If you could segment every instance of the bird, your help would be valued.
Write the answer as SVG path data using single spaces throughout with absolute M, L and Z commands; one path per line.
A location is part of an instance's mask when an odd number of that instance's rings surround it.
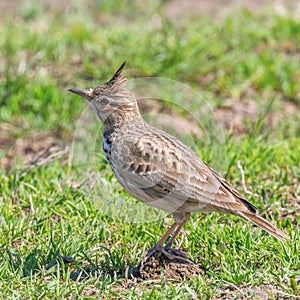
M 258 209 L 235 189 L 211 167 L 199 158 L 197 154 L 175 137 L 148 124 L 141 116 L 135 95 L 125 87 L 126 79 L 122 72 L 126 63 L 125 61 L 115 73 L 109 81 L 94 88 L 84 89 L 70 88 L 69 91 L 82 97 L 90 104 L 103 125 L 102 129 L 103 133 L 102 144 L 105 157 L 117 179 L 126 192 L 143 203 L 166 212 L 172 214 L 174 222 L 156 244 L 148 252 L 147 257 L 158 251 L 170 257 L 178 257 L 177 252 L 170 251 L 174 240 L 190 217 L 191 213 L 196 212 L 210 213 L 217 212 L 234 215 L 246 219 L 267 232 L 282 242 L 288 239 L 287 235 L 258 214 Z

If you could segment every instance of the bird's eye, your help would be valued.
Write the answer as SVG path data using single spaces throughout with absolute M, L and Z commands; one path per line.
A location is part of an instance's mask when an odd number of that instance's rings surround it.
M 108 104 L 109 102 L 109 100 L 105 98 L 103 98 L 102 100 L 101 98 L 100 104 L 103 105 L 103 106 Z

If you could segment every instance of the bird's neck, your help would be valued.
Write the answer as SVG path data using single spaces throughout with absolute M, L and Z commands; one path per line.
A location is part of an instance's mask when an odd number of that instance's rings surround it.
M 136 124 L 141 124 L 145 123 L 145 122 L 138 111 L 128 111 L 128 110 L 125 112 L 121 109 L 117 111 L 108 116 L 107 117 L 103 123 L 103 135 L 107 137 L 111 135 L 112 133 L 117 131 L 123 127 L 129 125 L 130 127 L 133 123 Z

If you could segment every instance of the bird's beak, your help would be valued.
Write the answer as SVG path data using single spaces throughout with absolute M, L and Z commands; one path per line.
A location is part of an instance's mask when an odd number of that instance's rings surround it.
M 85 90 L 75 89 L 70 89 L 67 91 L 69 91 L 78 95 L 88 100 L 89 101 L 91 101 L 94 95 L 94 90 L 92 89 Z

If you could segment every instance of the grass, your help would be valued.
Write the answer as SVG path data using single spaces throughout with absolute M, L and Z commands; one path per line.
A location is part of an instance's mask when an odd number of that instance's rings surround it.
M 210 299 L 230 287 L 236 290 L 235 297 L 239 298 L 241 290 L 250 297 L 254 287 L 265 289 L 266 284 L 272 284 L 290 299 L 300 297 L 299 189 L 300 175 L 300 80 L 299 55 L 300 47 L 299 22 L 289 15 L 281 16 L 268 11 L 255 14 L 242 9 L 216 21 L 208 16 L 181 18 L 175 23 L 164 16 L 164 3 L 150 1 L 145 8 L 139 1 L 126 5 L 119 1 L 103 1 L 99 4 L 89 1 L 82 4 L 73 4 L 63 13 L 42 3 L 38 5 L 33 2 L 18 6 L 8 17 L 3 17 L 0 29 L 1 66 L 0 91 L 0 157 L 11 166 L 1 169 L 0 178 L 0 285 L 3 299 L 44 299 L 53 298 L 77 299 L 108 298 L 152 299 L 171 298 Z M 203 138 L 193 137 L 194 148 L 201 157 L 223 172 L 231 183 L 242 192 L 241 175 L 236 163 L 240 160 L 244 170 L 247 188 L 254 193 L 246 197 L 259 208 L 261 214 L 288 233 L 292 240 L 282 244 L 253 226 L 238 218 L 216 214 L 206 215 L 194 214 L 185 228 L 186 235 L 183 239 L 183 247 L 187 249 L 190 257 L 206 268 L 206 275 L 175 282 L 165 279 L 163 274 L 160 281 L 135 283 L 125 275 L 128 266 L 135 266 L 165 231 L 164 214 L 146 208 L 123 192 L 106 163 L 100 148 L 99 124 L 92 119 L 82 120 L 94 140 L 74 140 L 75 154 L 88 147 L 83 163 L 74 161 L 71 169 L 65 154 L 50 161 L 44 160 L 42 166 L 25 167 L 32 158 L 29 154 L 45 148 L 45 140 L 36 140 L 35 136 L 41 133 L 57 145 L 71 144 L 80 117 L 86 105 L 82 100 L 66 92 L 69 87 L 91 87 L 110 78 L 114 71 L 125 59 L 129 63 L 125 73 L 130 78 L 151 76 L 167 78 L 185 83 L 200 94 L 201 98 L 176 97 L 176 102 L 164 101 L 167 111 L 175 112 L 186 118 L 192 113 L 203 127 L 211 121 L 200 108 L 199 101 L 203 98 L 212 111 L 223 110 L 228 116 L 235 108 L 226 104 L 225 99 L 233 99 L 233 103 L 243 108 L 251 100 L 255 105 L 254 118 L 241 110 L 235 113 L 244 117 L 235 127 L 244 128 L 240 135 L 221 118 L 225 142 L 212 142 L 209 135 Z M 94 175 L 99 186 L 89 189 L 79 183 Z M 212 153 L 215 148 L 221 149 L 221 164 L 216 162 Z M 96 166 L 90 165 L 88 150 L 96 152 Z M 79 280 L 79 272 L 87 274 L 85 280 Z M 71 256 L 75 259 L 68 264 L 65 256 Z M 277 298 L 274 292 L 270 299 Z

